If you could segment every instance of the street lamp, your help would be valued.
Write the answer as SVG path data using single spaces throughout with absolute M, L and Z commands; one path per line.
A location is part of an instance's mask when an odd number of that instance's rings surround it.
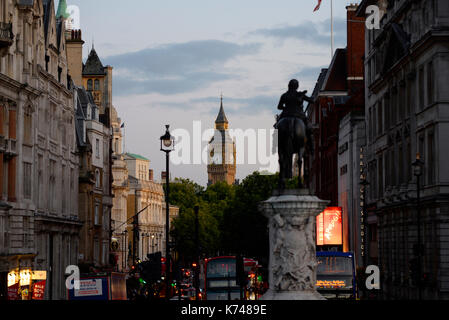
M 421 223 L 420 200 L 420 178 L 423 172 L 424 162 L 420 158 L 420 153 L 417 153 L 416 159 L 412 164 L 413 170 L 415 175 L 417 179 L 417 224 L 418 242 L 417 246 L 418 256 L 418 295 L 420 301 L 422 298 L 421 286 L 422 272 L 422 258 L 421 235 Z
M 169 254 L 170 256 L 169 239 L 169 230 L 170 232 L 169 223 L 170 223 L 169 218 L 169 156 L 170 152 L 174 150 L 174 146 L 175 144 L 174 139 L 171 135 L 169 131 L 169 125 L 166 125 L 166 131 L 164 135 L 160 137 L 161 145 L 161 151 L 166 153 L 166 193 L 165 197 L 166 203 L 166 300 L 169 300 L 169 296 L 170 282 L 169 277 L 170 265 L 170 261 Z

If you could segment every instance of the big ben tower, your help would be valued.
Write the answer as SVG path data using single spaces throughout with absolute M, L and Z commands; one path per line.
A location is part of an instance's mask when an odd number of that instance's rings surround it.
M 221 102 L 219 114 L 215 122 L 215 131 L 213 137 L 209 143 L 208 172 L 208 177 L 209 185 L 214 184 L 220 181 L 223 181 L 229 184 L 234 184 L 236 172 L 236 150 L 235 143 L 229 135 L 229 123 L 226 117 L 223 106 L 223 97 L 221 97 Z

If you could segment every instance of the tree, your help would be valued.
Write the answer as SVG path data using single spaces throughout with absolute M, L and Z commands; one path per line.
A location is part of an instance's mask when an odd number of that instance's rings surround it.
M 234 199 L 226 211 L 224 215 L 222 230 L 223 236 L 223 242 L 226 246 L 227 252 L 236 254 L 239 253 L 249 257 L 255 257 L 265 262 L 268 261 L 269 244 L 268 243 L 268 229 L 267 220 L 259 210 L 259 204 L 269 198 L 276 187 L 278 182 L 277 175 L 262 175 L 258 172 L 254 172 L 253 174 L 245 178 L 240 185 L 236 187 Z
M 176 179 L 174 183 L 170 183 L 170 204 L 180 207 L 179 216 L 173 222 L 174 229 L 172 232 L 176 244 L 176 248 L 185 264 L 189 263 L 194 261 L 196 250 L 194 239 L 195 219 L 194 208 L 197 204 L 200 208 L 199 213 L 199 240 L 202 253 L 213 255 L 219 248 L 220 233 L 216 216 L 218 214 L 216 208 L 211 209 L 209 203 L 203 199 L 205 196 L 216 199 L 222 197 L 220 189 L 206 193 L 203 187 L 187 179 Z

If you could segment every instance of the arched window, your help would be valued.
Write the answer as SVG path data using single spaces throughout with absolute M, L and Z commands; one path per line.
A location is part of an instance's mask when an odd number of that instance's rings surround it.
M 97 79 L 95 79 L 94 85 L 94 89 L 95 91 L 99 91 L 100 89 L 100 81 Z
M 92 79 L 89 79 L 87 82 L 87 89 L 88 91 L 92 91 L 93 83 Z

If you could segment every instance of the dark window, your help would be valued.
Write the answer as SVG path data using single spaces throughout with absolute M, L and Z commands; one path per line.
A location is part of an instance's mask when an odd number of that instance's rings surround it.
M 385 117 L 385 130 L 388 130 L 390 127 L 391 122 L 390 115 L 390 99 L 391 98 L 387 97 L 385 99 L 384 109 Z
M 379 198 L 382 198 L 384 193 L 384 189 L 383 182 L 384 184 L 383 169 L 383 158 L 384 157 L 380 156 L 378 161 L 378 171 L 379 193 Z
M 89 79 L 87 82 L 87 88 L 88 86 L 87 90 L 89 91 L 92 91 L 93 83 L 92 79 Z
M 435 134 L 431 133 L 428 136 L 428 154 L 427 158 L 428 166 L 428 183 L 430 184 L 434 184 L 435 182 L 435 154 L 434 139 L 434 135 Z
M 378 105 L 378 116 L 377 114 L 378 120 L 378 134 L 381 135 L 383 134 L 383 104 L 381 100 Z
M 419 89 L 418 87 L 419 93 L 419 105 L 418 109 L 421 110 L 423 109 L 424 105 L 424 69 L 421 67 L 419 70 L 419 79 L 418 83 Z
M 430 62 L 427 67 L 427 100 L 428 104 L 432 104 L 434 101 L 434 81 L 433 77 L 434 77 L 433 67 L 433 63 L 431 62 Z
M 99 91 L 100 89 L 100 82 L 97 78 L 94 83 L 94 89 L 95 91 Z

